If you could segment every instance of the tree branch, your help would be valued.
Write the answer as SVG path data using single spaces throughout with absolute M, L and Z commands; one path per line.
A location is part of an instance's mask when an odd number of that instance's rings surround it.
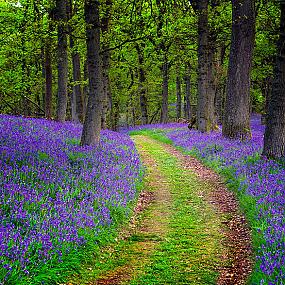
M 134 42 L 145 39 L 147 37 L 145 36 L 143 37 L 136 38 L 134 39 L 130 39 L 126 40 L 119 44 L 113 47 L 108 48 L 101 51 L 100 54 L 101 54 L 117 49 L 123 47 L 125 44 Z
M 31 103 L 36 107 L 39 108 L 37 109 L 44 113 L 46 112 L 36 103 L 27 97 L 28 96 L 22 95 L 21 97 L 25 98 L 27 100 Z

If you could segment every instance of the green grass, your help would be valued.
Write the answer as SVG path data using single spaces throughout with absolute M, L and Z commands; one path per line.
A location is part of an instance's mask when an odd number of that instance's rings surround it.
M 104 242 L 98 242 L 94 251 L 90 256 L 84 255 L 86 259 L 78 273 L 69 279 L 72 284 L 88 284 L 101 278 L 106 279 L 111 279 L 121 274 L 125 274 L 122 284 L 149 284 L 216 284 L 218 273 L 218 267 L 222 265 L 219 256 L 223 249 L 220 242 L 222 238 L 221 229 L 221 219 L 211 205 L 207 204 L 199 193 L 210 190 L 208 185 L 197 180 L 195 175 L 181 168 L 176 158 L 166 152 L 161 144 L 157 141 L 160 137 L 165 144 L 168 140 L 162 137 L 162 132 L 151 131 L 147 130 L 142 132 L 157 140 L 152 140 L 152 144 L 142 141 L 137 136 L 135 140 L 140 151 L 146 152 L 148 156 L 155 160 L 156 165 L 155 169 L 148 169 L 149 175 L 145 178 L 144 185 L 155 183 L 159 180 L 163 180 L 164 186 L 169 188 L 170 196 L 169 200 L 164 203 L 154 202 L 138 216 L 138 229 L 127 229 L 129 236 L 123 239 L 116 239 L 116 235 L 112 235 L 108 241 L 108 233 L 106 233 Z M 139 229 L 141 225 L 150 227 L 154 222 L 155 232 L 149 232 Z M 148 191 L 158 191 L 160 186 L 149 186 Z M 158 212 L 165 212 L 169 213 L 165 216 L 159 216 Z M 147 248 L 142 251 L 142 247 Z
M 256 257 L 258 249 L 264 243 L 264 239 L 261 235 L 257 230 L 257 228 L 263 228 L 267 223 L 263 220 L 257 219 L 258 215 L 258 210 L 256 206 L 256 199 L 246 193 L 246 188 L 240 190 L 240 184 L 243 178 L 241 177 L 237 179 L 235 176 L 235 169 L 231 168 L 221 168 L 220 164 L 218 160 L 214 160 L 208 161 L 206 159 L 202 159 L 195 149 L 187 150 L 174 146 L 185 154 L 191 155 L 202 161 L 203 163 L 211 168 L 221 175 L 224 178 L 228 188 L 229 189 L 234 192 L 238 200 L 241 211 L 245 216 L 248 223 L 251 229 L 251 233 L 253 249 Z M 254 269 L 248 281 L 248 284 L 259 284 L 259 280 L 265 278 L 265 275 L 260 271 L 259 266 L 259 262 L 255 261 Z M 160 142 L 162 142 L 173 145 L 173 142 L 168 142 L 168 138 L 166 136 L 166 132 L 157 132 L 156 133 L 154 129 L 156 139 Z M 247 159 L 246 163 L 253 163 L 260 159 L 260 154 L 255 154 Z
M 154 139 L 163 143 L 166 143 L 172 145 L 173 143 L 169 138 L 165 136 L 165 133 L 168 131 L 164 129 L 144 129 L 142 130 L 135 131 L 131 131 L 130 130 L 129 135 L 133 136 L 138 135 L 142 135 L 150 137 Z
M 52 284 L 57 284 L 65 282 L 69 279 L 71 274 L 78 273 L 80 272 L 82 264 L 86 264 L 86 261 L 90 259 L 94 259 L 99 256 L 100 248 L 108 244 L 112 241 L 114 241 L 117 235 L 116 226 L 108 229 L 104 229 L 99 235 L 87 244 L 82 247 L 75 249 L 69 251 L 69 254 L 63 256 L 62 262 L 60 263 L 56 260 L 50 260 L 40 266 L 33 268 L 33 274 L 28 277 L 20 279 L 16 272 L 16 276 L 11 276 L 9 280 L 10 280 L 11 284 L 23 285 Z
M 221 227 L 220 218 L 213 209 L 199 194 L 201 192 L 210 191 L 207 185 L 197 180 L 196 176 L 182 169 L 179 165 L 176 158 L 164 151 L 163 146 L 156 142 L 151 143 L 153 144 L 143 143 L 143 149 L 149 153 L 151 157 L 155 158 L 159 169 L 168 180 L 173 200 L 173 204 L 170 210 L 171 216 L 168 233 L 165 241 L 161 242 L 159 246 L 152 256 L 150 264 L 146 266 L 144 274 L 134 279 L 130 284 L 216 284 L 216 280 L 218 275 L 217 269 L 221 264 L 219 258 L 219 254 L 222 250 L 220 243 L 222 236 L 219 231 Z M 165 143 L 165 140 L 156 132 L 151 132 L 151 137 Z

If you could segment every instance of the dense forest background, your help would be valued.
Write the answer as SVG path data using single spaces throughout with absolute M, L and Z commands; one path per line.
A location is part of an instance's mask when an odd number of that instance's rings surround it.
M 20 114 L 27 116 L 53 118 L 59 121 L 71 120 L 82 123 L 85 117 L 91 118 L 88 109 L 100 113 L 102 128 L 110 128 L 114 130 L 121 126 L 173 121 L 183 119 L 190 120 L 197 115 L 198 130 L 205 131 L 213 130 L 224 120 L 223 135 L 230 137 L 242 138 L 250 137 L 248 113 L 253 112 L 266 114 L 273 77 L 273 70 L 280 24 L 280 3 L 276 1 L 224 1 L 218 0 L 208 1 L 175 1 L 153 0 L 125 1 L 67 0 L 45 1 L 41 0 L 5 1 L 1 0 L 0 15 L 1 35 L 0 48 L 0 87 L 1 113 Z M 98 118 L 92 117 L 95 125 L 86 124 L 85 128 L 101 129 Z M 95 98 L 87 109 L 87 97 Z M 234 123 L 234 118 L 239 121 Z
M 189 1 L 140 1 L 106 1 L 101 4 L 101 30 L 102 34 L 101 55 L 107 82 L 108 103 L 106 107 L 111 114 L 107 123 L 114 128 L 119 125 L 130 125 L 160 121 L 163 82 L 168 85 L 169 93 L 168 105 L 169 109 L 169 120 L 183 117 L 188 118 L 188 99 L 193 107 L 197 104 L 197 40 L 198 36 L 197 25 L 197 16 Z M 14 1 L 1 1 L 0 23 L 1 27 L 0 58 L 0 70 L 1 84 L 0 88 L 1 104 L 1 113 L 24 114 L 28 116 L 55 117 L 58 86 L 58 44 L 62 42 L 68 53 L 68 98 L 67 119 L 82 120 L 83 107 L 88 93 L 87 82 L 87 74 L 84 10 L 83 1 L 64 1 L 68 11 L 63 21 L 54 1 L 29 0 L 20 2 Z M 266 98 L 272 79 L 272 72 L 279 26 L 279 5 L 273 1 L 260 1 L 256 8 L 256 35 L 251 82 L 251 104 L 253 112 L 264 112 Z M 231 38 L 231 1 L 212 1 L 209 11 L 209 27 L 211 35 L 211 48 L 214 58 L 216 95 L 223 97 L 226 85 L 226 78 Z M 59 39 L 57 31 L 63 25 L 65 39 Z M 181 107 L 176 105 L 177 95 L 180 91 L 182 98 Z M 81 100 L 73 101 L 78 92 Z M 71 107 L 77 103 L 76 109 Z

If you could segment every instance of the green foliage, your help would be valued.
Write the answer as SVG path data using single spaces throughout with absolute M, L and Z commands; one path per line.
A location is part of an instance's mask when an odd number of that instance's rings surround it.
M 160 114 L 162 82 L 162 64 L 166 56 L 169 63 L 169 95 L 170 121 L 175 119 L 176 86 L 175 81 L 178 73 L 182 80 L 182 99 L 185 93 L 185 85 L 183 78 L 186 72 L 186 65 L 191 64 L 191 103 L 196 105 L 197 81 L 197 16 L 188 1 L 184 3 L 136 1 L 131 5 L 127 0 L 113 1 L 110 13 L 109 31 L 102 33 L 102 50 L 111 49 L 110 53 L 111 59 L 109 69 L 110 83 L 113 105 L 111 115 L 115 121 L 121 125 L 132 125 L 140 123 L 141 115 L 139 96 L 139 88 L 144 88 L 146 92 L 149 119 L 158 123 Z M 24 0 L 20 2 L 15 1 L 1 2 L 0 17 L 0 78 L 1 82 L 0 91 L 1 108 L 0 112 L 36 116 L 42 116 L 44 107 L 45 77 L 44 79 L 45 54 L 46 48 L 50 51 L 52 59 L 53 83 L 53 110 L 55 110 L 56 97 L 57 59 L 56 47 L 57 43 L 56 21 L 54 17 L 54 1 L 44 0 Z M 252 73 L 252 90 L 251 94 L 253 110 L 259 112 L 264 112 L 266 90 L 270 87 L 277 35 L 279 7 L 274 1 L 257 1 L 256 43 Z M 209 14 L 210 33 L 213 40 L 210 47 L 216 52 L 216 73 L 217 83 L 221 87 L 225 85 L 231 36 L 231 6 L 227 1 L 216 5 L 210 5 Z M 84 8 L 84 1 L 72 1 L 73 13 L 68 22 L 74 41 L 74 46 L 69 49 L 69 92 L 76 83 L 84 89 L 87 85 L 86 71 L 84 75 L 86 55 Z M 78 52 L 81 60 L 81 81 L 73 83 L 72 74 L 72 63 L 71 56 L 72 52 Z M 144 60 L 141 67 L 145 70 L 146 80 L 141 87 L 139 80 L 138 48 Z M 108 3 L 104 0 L 101 4 L 101 20 L 105 16 Z
M 75 138 L 68 138 L 66 141 L 67 144 L 70 145 L 79 145 L 80 141 L 79 139 Z
M 44 160 L 42 161 L 46 160 L 49 160 L 50 158 L 48 154 L 44 152 L 40 152 L 39 150 L 38 155 L 39 160 Z

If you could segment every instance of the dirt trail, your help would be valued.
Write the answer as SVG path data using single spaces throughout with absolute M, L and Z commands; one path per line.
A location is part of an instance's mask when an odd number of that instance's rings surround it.
M 246 225 L 245 218 L 240 214 L 236 200 L 233 194 L 227 190 L 220 177 L 211 170 L 204 166 L 197 160 L 189 156 L 184 155 L 173 147 L 156 141 L 146 136 L 134 136 L 134 140 L 143 162 L 147 170 L 145 189 L 141 194 L 129 229 L 123 232 L 121 238 L 126 240 L 130 239 L 130 243 L 123 254 L 126 255 L 127 262 L 112 271 L 103 273 L 96 281 L 87 283 L 91 285 L 99 284 L 128 284 L 137 277 L 145 273 L 145 268 L 151 261 L 151 256 L 156 252 L 159 245 L 167 239 L 171 228 L 170 224 L 175 214 L 173 203 L 176 196 L 171 180 L 162 170 L 163 165 L 154 158 L 146 146 L 158 145 L 161 149 L 161 154 L 166 153 L 177 160 L 177 165 L 187 175 L 196 177 L 199 187 L 191 191 L 208 205 L 199 211 L 205 211 L 205 229 L 217 226 L 222 236 L 223 250 L 218 253 L 206 251 L 206 255 L 215 254 L 222 262 L 218 264 L 213 260 L 209 267 L 214 267 L 219 273 L 217 285 L 234 285 L 245 284 L 252 267 L 251 255 L 252 257 L 250 233 Z M 210 245 L 214 247 L 216 236 L 211 236 L 211 232 L 206 234 L 205 242 L 202 246 L 206 248 Z M 200 281 L 192 281 L 186 282 L 182 280 L 179 284 L 212 284 Z M 191 274 L 193 267 L 187 263 L 185 274 Z M 188 262 L 186 257 L 181 256 L 181 262 Z M 168 282 L 166 283 L 150 283 L 153 284 L 178 284 Z M 190 232 L 182 228 L 178 231 L 185 231 L 185 235 Z M 219 217 L 207 217 L 206 214 Z M 201 265 L 208 264 L 201 260 Z M 189 183 L 189 189 L 194 186 Z
M 173 147 L 165 144 L 165 149 L 179 159 L 180 163 L 183 168 L 194 172 L 200 180 L 204 182 L 213 190 L 203 197 L 212 204 L 213 204 L 217 211 L 227 218 L 223 221 L 225 227 L 222 229 L 226 238 L 224 242 L 226 250 L 224 254 L 225 259 L 229 265 L 220 269 L 220 275 L 217 284 L 220 285 L 231 285 L 245 284 L 247 278 L 251 272 L 253 263 L 252 258 L 251 234 L 246 222 L 244 215 L 240 213 L 237 201 L 233 193 L 227 189 L 220 176 L 210 169 L 205 166 L 196 159 L 190 156 L 184 155 Z
M 166 234 L 168 231 L 168 225 L 169 209 L 172 203 L 171 195 L 169 189 L 169 183 L 158 168 L 155 160 L 150 156 L 148 152 L 144 150 L 139 141 L 137 141 L 138 150 L 142 160 L 147 169 L 146 183 L 144 191 L 141 194 L 135 212 L 135 216 L 132 218 L 130 228 L 122 233 L 122 238 L 126 239 L 131 236 L 136 236 L 138 240 L 131 248 L 130 260 L 126 265 L 116 269 L 115 271 L 109 272 L 94 284 L 125 284 L 135 275 L 140 274 L 141 269 L 148 261 L 150 254 L 154 251 L 156 246 L 164 239 Z M 138 221 L 140 213 L 147 209 L 148 213 L 141 221 Z

